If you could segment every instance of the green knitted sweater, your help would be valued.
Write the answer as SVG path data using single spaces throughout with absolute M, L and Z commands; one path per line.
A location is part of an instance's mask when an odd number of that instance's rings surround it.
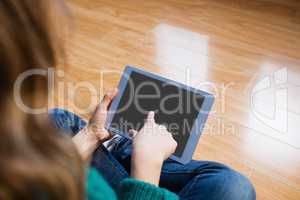
M 88 200 L 118 200 L 116 199 L 125 200 L 141 200 L 139 199 L 148 200 L 177 200 L 179 199 L 177 195 L 165 189 L 157 187 L 153 185 L 144 182 L 129 178 L 125 179 L 121 182 L 120 187 L 116 192 L 109 186 L 95 168 L 90 168 L 88 173 L 87 180 L 87 186 L 86 193 Z

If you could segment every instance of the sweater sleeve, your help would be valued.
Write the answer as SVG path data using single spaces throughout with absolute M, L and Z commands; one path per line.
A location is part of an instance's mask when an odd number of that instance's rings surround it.
M 141 200 L 139 199 L 148 200 L 178 200 L 179 198 L 177 195 L 165 189 L 157 187 L 157 186 L 147 183 L 135 179 L 127 178 L 129 179 L 124 179 L 121 183 L 119 190 L 119 196 L 120 200 Z
M 117 198 L 115 193 L 113 190 L 103 178 L 97 171 L 95 168 L 90 168 L 89 170 L 88 168 L 87 179 L 86 190 L 86 194 L 87 200 L 105 200 L 107 199 L 112 200 L 116 200 Z

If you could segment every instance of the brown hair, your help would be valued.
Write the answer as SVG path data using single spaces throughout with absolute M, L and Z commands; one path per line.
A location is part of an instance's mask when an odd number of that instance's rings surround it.
M 21 111 L 16 105 L 13 98 L 13 86 L 14 82 L 21 73 L 34 67 L 44 68 L 53 67 L 57 65 L 61 57 L 63 49 L 55 28 L 53 21 L 53 17 L 57 11 L 59 4 L 58 0 L 0 0 L 0 7 L 0 98 L 0 107 L 2 118 L 0 125 L 0 199 L 51 199 L 66 200 L 70 199 L 75 200 L 84 198 L 83 167 L 81 159 L 71 140 L 53 128 L 48 120 L 46 115 L 32 115 Z M 39 79 L 32 78 L 25 81 L 22 87 L 22 93 L 24 98 L 34 106 L 37 98 L 47 100 L 45 79 L 42 83 Z

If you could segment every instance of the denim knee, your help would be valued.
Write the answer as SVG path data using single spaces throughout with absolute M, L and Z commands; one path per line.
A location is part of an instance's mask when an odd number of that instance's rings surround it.
M 73 113 L 63 109 L 57 108 L 55 108 L 49 111 L 49 116 L 51 121 L 55 127 L 62 131 L 71 136 L 73 136 L 78 132 L 84 127 L 86 126 L 86 122 L 80 118 L 80 117 Z
M 256 193 L 254 188 L 252 184 L 247 177 L 233 170 L 228 168 L 224 168 L 224 169 L 220 171 L 218 175 L 216 177 L 216 186 L 217 186 L 224 189 L 218 191 L 222 191 L 220 195 L 222 195 L 222 199 L 227 200 L 255 200 L 256 198 Z

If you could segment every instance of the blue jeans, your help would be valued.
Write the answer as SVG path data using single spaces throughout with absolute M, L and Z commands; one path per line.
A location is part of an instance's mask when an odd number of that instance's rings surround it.
M 160 186 L 178 194 L 181 199 L 210 200 L 255 200 L 256 196 L 254 188 L 250 182 L 246 177 L 224 165 L 219 163 L 208 161 L 196 161 L 194 160 L 184 166 L 171 160 L 164 161 L 160 181 Z M 124 138 L 117 138 L 114 142 L 113 148 L 109 151 L 102 145 L 94 152 L 91 165 L 97 169 L 111 186 L 113 188 L 117 188 L 121 180 L 129 177 L 130 171 L 131 147 L 131 141 Z M 55 109 L 50 111 L 50 116 L 57 128 L 61 129 L 72 137 L 86 125 L 86 122 L 74 114 L 61 109 Z M 145 169 L 145 173 L 147 173 L 147 169 Z

